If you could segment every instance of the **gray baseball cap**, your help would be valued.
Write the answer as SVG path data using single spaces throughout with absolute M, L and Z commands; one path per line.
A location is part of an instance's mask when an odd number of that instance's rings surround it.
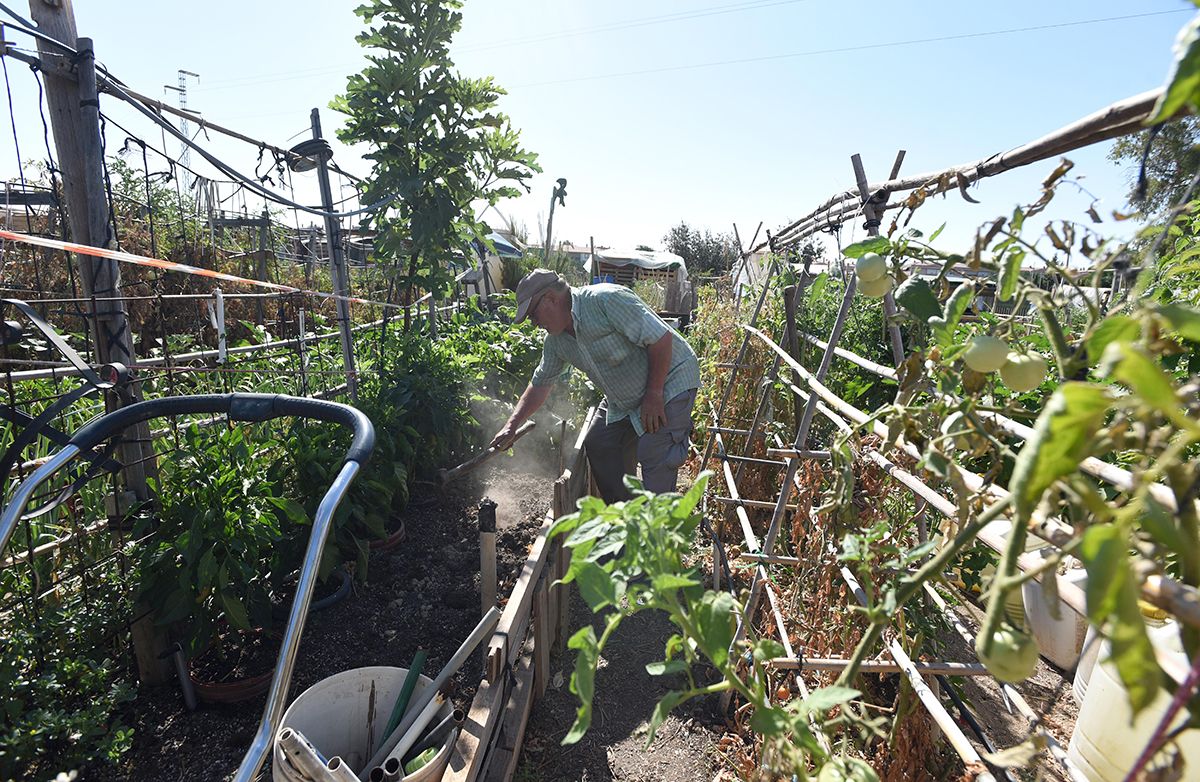
M 539 268 L 532 271 L 521 280 L 517 287 L 516 296 L 517 300 L 516 323 L 522 323 L 526 318 L 530 310 L 546 291 L 564 279 L 554 271 Z

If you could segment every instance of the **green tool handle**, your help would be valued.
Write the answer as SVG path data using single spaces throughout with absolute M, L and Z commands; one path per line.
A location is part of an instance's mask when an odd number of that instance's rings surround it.
M 381 735 L 385 737 L 390 736 L 402 719 L 418 680 L 427 656 L 425 649 L 418 649 L 414 656 L 412 663 L 408 671 L 399 696 L 396 701 L 386 728 Z

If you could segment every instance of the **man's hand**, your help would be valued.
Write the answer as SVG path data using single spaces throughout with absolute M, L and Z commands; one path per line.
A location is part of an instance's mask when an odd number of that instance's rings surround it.
M 665 404 L 662 390 L 655 391 L 647 390 L 643 397 L 640 412 L 642 425 L 647 433 L 654 433 L 666 424 Z
M 518 427 L 509 422 L 495 435 L 489 445 L 489 448 L 494 448 L 498 450 L 507 450 L 513 443 L 516 437 L 516 431 Z

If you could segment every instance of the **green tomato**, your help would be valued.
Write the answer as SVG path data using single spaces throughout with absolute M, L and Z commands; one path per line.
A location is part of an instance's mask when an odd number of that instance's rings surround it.
M 982 629 L 976 639 L 975 649 L 979 659 L 993 676 L 1001 682 L 1014 683 L 1020 682 L 1030 677 L 1036 668 L 1039 656 L 1039 651 L 1036 641 L 1030 636 L 1005 624 L 988 639 Z
M 857 758 L 845 757 L 834 757 L 823 765 L 817 777 L 817 782 L 878 782 L 878 777 L 873 769 L 865 762 Z
M 888 274 L 888 268 L 886 260 L 877 253 L 868 252 L 857 258 L 855 270 L 858 279 L 862 282 L 877 280 Z
M 1047 362 L 1041 355 L 1036 353 L 1026 354 L 1010 352 L 1006 362 L 1000 369 L 1000 375 L 1005 385 L 1015 392 L 1023 392 L 1032 390 L 1038 387 L 1046 376 L 1048 368 Z
M 882 298 L 893 289 L 893 279 L 887 274 L 876 279 L 868 280 L 859 279 L 858 290 L 865 296 L 869 298 L 878 299 Z
M 969 368 L 979 373 L 984 374 L 998 370 L 1008 361 L 1009 347 L 1002 339 L 988 335 L 981 335 L 973 338 L 963 356 L 965 362 Z

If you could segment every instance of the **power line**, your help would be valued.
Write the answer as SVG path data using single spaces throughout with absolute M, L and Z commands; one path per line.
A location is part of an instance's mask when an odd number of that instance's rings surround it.
M 752 1 L 656 16 L 642 17 L 587 27 L 544 33 L 537 35 L 465 46 L 456 49 L 454 53 L 471 53 L 551 41 L 560 39 L 669 23 L 785 5 L 790 5 L 811 0 L 752 0 Z M 197 88 L 197 91 L 208 91 L 234 89 L 249 86 L 287 81 L 338 72 L 359 65 L 355 63 L 338 66 L 330 66 L 231 79 L 212 81 L 209 86 Z
M 668 23 L 712 16 L 728 14 L 782 5 L 789 5 L 809 0 L 755 0 L 735 4 L 651 17 L 644 17 L 601 25 L 496 42 L 463 47 L 457 51 L 464 52 L 487 51 L 494 49 L 580 36 Z
M 124 84 L 106 69 L 97 65 L 97 80 L 104 90 L 127 103 L 137 111 L 174 137 L 196 151 L 208 162 L 224 174 L 242 183 L 245 188 L 270 201 L 295 209 L 319 216 L 337 219 L 351 217 L 383 208 L 398 198 L 399 194 L 395 193 L 376 203 L 352 211 L 336 213 L 304 205 L 270 190 L 254 179 L 242 174 L 182 133 L 159 113 L 143 105 L 144 98 L 131 96 L 124 88 Z M 8 27 L 52 43 L 74 57 L 79 54 L 74 48 L 47 36 L 35 29 L 12 23 L 5 23 Z M 0 10 L 22 22 L 22 18 L 0 2 Z
M 1170 10 L 1023 27 L 915 39 L 812 50 L 782 54 L 716 61 L 568 78 L 515 85 L 509 89 L 514 89 L 618 78 L 723 66 L 753 63 L 820 55 L 882 49 L 997 36 L 1105 23 L 1172 14 L 1191 12 L 1192 8 L 1180 8 Z

